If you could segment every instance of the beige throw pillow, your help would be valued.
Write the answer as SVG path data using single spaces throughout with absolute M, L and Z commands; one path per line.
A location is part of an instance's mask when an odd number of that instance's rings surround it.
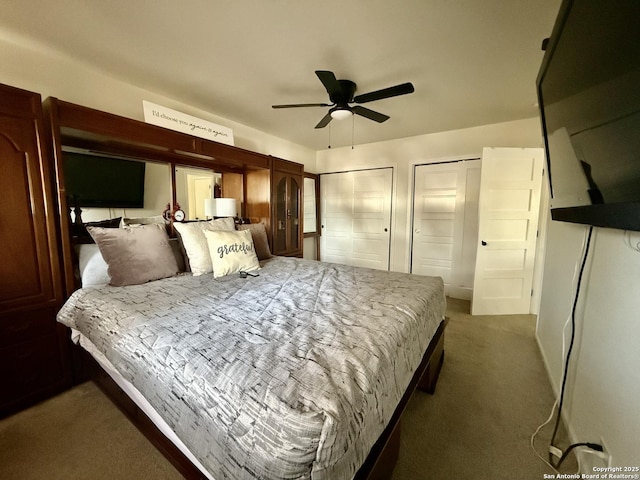
M 192 273 L 195 276 L 211 273 L 213 269 L 206 238 L 203 233 L 206 231 L 235 231 L 235 224 L 233 218 L 224 218 L 207 221 L 182 223 L 174 222 L 174 225 L 179 235 L 189 261 L 189 266 Z
M 259 262 L 254 249 L 251 232 L 246 230 L 241 231 L 224 232 L 204 231 L 207 241 L 212 263 L 214 277 L 217 278 L 242 271 L 251 271 L 260 269 Z
M 261 223 L 257 223 L 255 224 L 244 224 L 238 225 L 238 230 L 249 230 L 251 233 L 256 253 L 259 260 L 265 260 L 272 257 L 270 250 L 265 226 Z
M 117 229 L 94 227 L 88 227 L 88 231 L 98 246 L 101 254 L 108 266 L 108 273 L 110 277 L 110 284 L 116 286 L 134 285 L 172 276 L 178 274 L 178 265 L 169 243 L 169 238 L 164 225 L 154 224 L 135 227 L 126 227 Z

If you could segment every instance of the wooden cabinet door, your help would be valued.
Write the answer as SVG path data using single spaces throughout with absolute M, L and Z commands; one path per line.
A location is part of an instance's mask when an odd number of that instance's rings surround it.
M 301 203 L 302 199 L 302 177 L 299 175 L 293 175 L 285 172 L 275 171 L 273 179 L 274 207 L 274 218 L 273 253 L 277 255 L 302 255 L 302 207 Z
M 62 283 L 56 226 L 52 176 L 43 138 L 43 121 L 40 95 L 0 84 L 0 200 L 3 210 L 0 216 L 0 362 L 0 383 L 3 387 L 0 396 L 0 416 L 24 407 L 58 391 L 70 383 L 67 343 L 68 335 L 61 326 L 56 324 L 55 316 L 62 300 Z
M 0 216 L 0 243 L 2 247 L 2 259 L 0 263 L 0 312 L 22 306 L 51 302 L 59 296 L 59 282 L 55 279 L 58 253 L 56 245 L 53 200 L 51 193 L 50 172 L 43 159 L 42 119 L 40 95 L 9 87 L 0 86 L 0 185 L 2 212 Z

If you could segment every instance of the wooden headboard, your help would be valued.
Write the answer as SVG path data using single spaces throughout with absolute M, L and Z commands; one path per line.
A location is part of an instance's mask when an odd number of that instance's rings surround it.
M 176 204 L 176 166 L 202 168 L 223 174 L 222 187 L 224 195 L 241 199 L 243 210 L 240 214 L 265 224 L 269 233 L 271 222 L 271 173 L 273 157 L 170 130 L 153 125 L 49 97 L 43 105 L 49 143 L 53 145 L 54 177 L 57 194 L 58 212 L 61 227 L 62 255 L 65 292 L 67 297 L 79 287 L 75 274 L 75 262 L 73 224 L 69 213 L 75 206 L 69 204 L 65 189 L 63 163 L 63 148 L 73 148 L 137 159 L 169 164 L 171 192 L 169 201 L 172 206 Z

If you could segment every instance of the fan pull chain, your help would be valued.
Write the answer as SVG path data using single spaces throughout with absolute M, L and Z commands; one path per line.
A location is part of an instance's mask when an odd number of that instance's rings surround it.
M 354 148 L 354 141 L 355 123 L 355 115 L 352 114 L 352 143 L 351 147 L 353 151 Z

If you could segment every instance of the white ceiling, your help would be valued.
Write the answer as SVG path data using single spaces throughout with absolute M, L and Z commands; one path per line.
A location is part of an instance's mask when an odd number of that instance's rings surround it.
M 551 31 L 561 0 L 112 0 L 3 0 L 0 26 L 44 43 L 137 86 L 316 150 L 355 142 L 359 144 L 537 116 L 535 80 L 542 59 L 541 42 Z M 362 117 L 334 122 L 324 129 L 313 129 L 328 109 L 323 107 L 273 110 L 271 104 L 330 102 L 324 88 L 313 71 L 331 70 L 339 77 L 357 82 L 357 95 L 409 81 L 416 87 L 413 94 L 367 103 L 367 107 L 392 117 L 382 125 Z

